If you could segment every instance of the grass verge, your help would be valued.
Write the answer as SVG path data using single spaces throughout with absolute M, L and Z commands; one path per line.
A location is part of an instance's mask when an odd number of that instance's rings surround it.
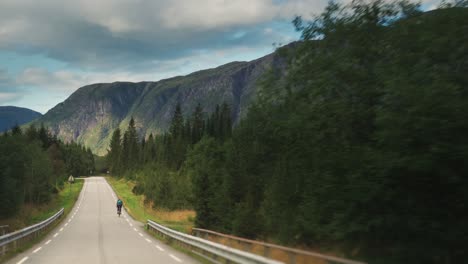
M 64 188 L 56 195 L 52 199 L 49 203 L 42 205 L 37 205 L 25 204 L 15 216 L 0 221 L 0 225 L 9 225 L 10 232 L 24 228 L 42 221 L 50 217 L 59 211 L 63 206 L 64 210 L 64 215 L 57 221 L 45 232 L 41 234 L 36 238 L 24 243 L 15 250 L 8 252 L 3 258 L 0 254 L 0 263 L 3 262 L 28 249 L 44 238 L 48 233 L 66 217 L 73 207 L 82 189 L 85 180 L 76 180 L 74 184 L 70 185 L 66 184 Z
M 131 191 L 135 185 L 135 182 L 124 179 L 117 179 L 110 177 L 106 177 L 106 179 L 118 196 L 124 202 L 124 206 L 127 211 L 134 219 L 145 224 L 148 218 L 170 228 L 185 233 L 190 233 L 194 225 L 195 213 L 193 210 L 176 210 L 172 211 L 166 210 L 160 208 L 154 207 L 152 203 L 145 203 L 145 195 L 136 195 Z

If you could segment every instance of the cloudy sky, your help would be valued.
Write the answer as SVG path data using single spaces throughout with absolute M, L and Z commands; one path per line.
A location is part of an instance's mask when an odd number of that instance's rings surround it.
M 43 113 L 65 99 L 74 91 L 83 85 L 100 82 L 129 81 L 154 81 L 203 69 L 215 67 L 231 61 L 252 60 L 272 52 L 275 44 L 286 44 L 299 38 L 290 21 L 297 15 L 305 17 L 320 13 L 326 5 L 327 0 L 121 0 L 0 0 L 0 105 L 12 105 L 26 107 Z

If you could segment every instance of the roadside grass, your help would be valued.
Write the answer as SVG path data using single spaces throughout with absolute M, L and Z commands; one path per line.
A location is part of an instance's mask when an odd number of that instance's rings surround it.
M 43 239 L 55 226 L 59 225 L 62 220 L 65 219 L 73 207 L 78 198 L 84 184 L 84 180 L 77 179 L 73 185 L 66 184 L 52 199 L 49 203 L 42 205 L 36 206 L 29 204 L 23 205 L 19 212 L 14 216 L 6 219 L 0 220 L 0 225 L 9 225 L 9 232 L 12 232 L 40 222 L 50 217 L 59 211 L 63 206 L 64 210 L 64 215 L 59 220 L 54 223 L 45 231 L 41 233 L 36 237 L 19 245 L 15 250 L 10 251 L 2 257 L 0 254 L 0 263 L 7 260 L 24 251 L 30 248 Z
M 116 193 L 121 198 L 124 203 L 124 206 L 128 213 L 135 219 L 146 224 L 147 219 L 150 219 L 170 228 L 181 232 L 190 234 L 193 227 L 194 227 L 195 211 L 191 210 L 177 210 L 171 211 L 155 207 L 153 203 L 145 203 L 145 195 L 136 195 L 131 191 L 135 185 L 135 182 L 124 179 L 116 179 L 112 177 L 105 177 Z
M 83 186 L 84 182 L 85 181 L 77 179 L 70 187 L 68 183 L 57 194 L 52 197 L 51 201 L 46 204 L 41 205 L 27 204 L 23 205 L 18 213 L 9 218 L 0 220 L 0 225 L 9 225 L 9 231 L 18 230 L 42 221 L 50 217 L 60 210 L 63 206 L 64 212 L 66 216 L 73 206 Z

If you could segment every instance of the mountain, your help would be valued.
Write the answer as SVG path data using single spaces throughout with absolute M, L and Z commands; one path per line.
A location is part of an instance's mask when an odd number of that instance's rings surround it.
M 29 122 L 37 118 L 42 116 L 42 114 L 32 110 L 25 108 L 18 107 L 12 106 L 0 106 L 0 132 L 6 131 L 10 129 L 16 125 L 21 125 Z
M 213 69 L 203 70 L 184 76 L 180 76 L 155 82 L 141 82 L 137 83 L 125 82 L 101 83 L 88 85 L 80 88 L 67 99 L 50 110 L 43 117 L 36 121 L 37 125 L 42 122 L 53 132 L 65 141 L 74 140 L 91 148 L 98 155 L 106 154 L 112 132 L 118 127 L 125 130 L 131 118 L 135 119 L 137 129 L 140 136 L 147 136 L 151 133 L 159 133 L 167 129 L 177 102 L 181 104 L 184 115 L 189 116 L 199 102 L 207 113 L 214 111 L 216 104 L 222 104 L 224 101 L 231 105 L 233 121 L 237 122 L 245 113 L 256 92 L 256 83 L 262 74 L 269 70 L 272 66 L 280 67 L 284 64 L 280 55 L 276 52 L 250 62 L 232 62 Z

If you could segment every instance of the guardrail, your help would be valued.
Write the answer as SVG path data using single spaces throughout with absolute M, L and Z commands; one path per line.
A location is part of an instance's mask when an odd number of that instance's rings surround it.
M 317 253 L 313 252 L 295 249 L 268 243 L 237 237 L 220 233 L 205 229 L 193 228 L 192 230 L 192 234 L 198 237 L 211 241 L 259 255 L 291 264 L 323 264 L 327 263 L 352 264 L 366 264 L 363 262 L 355 261 Z
M 175 242 L 176 244 L 189 250 L 196 254 L 206 258 L 215 263 L 225 263 L 260 264 L 280 264 L 284 262 L 268 259 L 264 257 L 228 247 L 223 245 L 193 236 L 189 235 L 170 229 L 148 219 L 147 223 L 150 230 L 158 234 L 171 242 Z
M 36 224 L 14 232 L 1 236 L 0 237 L 0 248 L 1 246 L 0 255 L 3 256 L 9 251 L 13 249 L 14 250 L 21 244 L 25 242 L 38 237 L 40 233 L 44 231 L 54 222 L 62 216 L 64 212 L 64 207 L 51 217 L 41 222 Z

